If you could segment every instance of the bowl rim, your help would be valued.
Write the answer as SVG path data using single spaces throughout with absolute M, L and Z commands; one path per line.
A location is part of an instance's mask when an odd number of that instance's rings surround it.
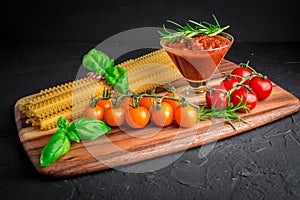
M 204 50 L 206 49 L 200 50 L 184 50 L 170 47 L 166 46 L 162 43 L 168 39 L 160 39 L 160 44 L 162 47 L 164 49 L 171 52 L 182 52 L 182 54 L 189 54 L 204 53 L 208 53 L 213 51 L 217 51 L 226 48 L 230 48 L 234 41 L 234 37 L 230 34 L 225 32 L 220 32 L 222 33 L 217 34 L 217 36 L 222 36 L 227 38 L 228 40 L 229 38 L 230 43 L 224 46 L 216 48 L 210 49 Z M 175 32 L 179 34 L 181 32 Z

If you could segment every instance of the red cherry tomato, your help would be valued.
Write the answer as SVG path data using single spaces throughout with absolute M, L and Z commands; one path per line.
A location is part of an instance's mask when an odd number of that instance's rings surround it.
M 249 91 L 244 87 L 239 87 L 238 89 L 231 93 L 230 99 L 234 106 L 238 105 L 239 104 L 241 105 L 245 103 L 246 102 L 247 109 L 242 109 L 242 108 L 237 111 L 241 112 L 245 112 L 244 113 L 250 110 L 252 110 L 254 109 L 256 105 L 258 100 L 256 95 L 253 91 Z
M 103 107 L 99 106 L 93 107 L 88 106 L 83 112 L 83 116 L 85 117 L 98 119 L 99 120 L 103 120 L 104 116 L 104 112 L 105 112 Z
M 237 85 L 242 80 L 239 78 L 235 77 L 232 77 L 228 78 L 227 80 L 227 78 L 222 81 L 222 85 L 224 85 L 225 89 L 228 91 Z
M 238 68 L 234 69 L 231 73 L 233 75 L 241 76 L 242 77 L 246 77 L 252 74 L 253 73 L 250 69 L 243 67 Z M 243 83 L 245 84 L 249 84 L 250 80 L 248 80 Z
M 175 118 L 176 122 L 179 126 L 187 128 L 190 127 L 194 126 L 196 124 L 198 117 L 198 115 L 197 110 L 192 107 L 193 106 L 187 105 L 189 106 L 178 106 L 175 111 Z
M 261 78 L 257 76 L 255 77 L 253 77 L 250 82 L 249 85 L 256 94 L 258 99 L 259 100 L 263 100 L 270 96 L 270 95 L 272 91 L 272 85 L 271 81 L 267 78 Z
M 124 123 L 125 119 L 125 111 L 122 107 L 116 108 L 111 107 L 106 110 L 104 114 L 104 119 L 106 123 L 110 126 L 116 127 L 114 126 L 120 126 Z
M 224 86 L 220 85 L 213 85 L 206 93 L 206 100 L 207 106 L 208 108 L 212 108 L 212 107 L 216 109 L 217 110 L 223 110 L 227 108 L 228 100 L 227 96 L 227 92 L 225 90 Z
M 173 121 L 173 108 L 170 104 L 166 102 L 162 102 L 161 104 L 161 108 L 158 110 L 156 110 L 153 108 L 150 109 L 151 117 L 152 121 L 158 126 L 163 127 L 170 125 Z

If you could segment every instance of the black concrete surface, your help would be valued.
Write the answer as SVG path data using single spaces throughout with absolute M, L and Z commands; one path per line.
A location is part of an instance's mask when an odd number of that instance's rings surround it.
M 32 40 L 39 41 L 43 40 L 52 41 L 98 41 L 106 38 L 125 30 L 140 27 L 161 27 L 164 22 L 168 19 L 173 20 L 181 24 L 185 24 L 189 19 L 193 19 L 197 21 L 205 20 L 213 23 L 212 14 L 216 15 L 219 21 L 222 26 L 231 25 L 230 31 L 235 37 L 236 41 L 249 42 L 279 42 L 300 41 L 299 37 L 298 0 L 272 1 L 274 0 L 254 0 L 248 1 L 234 0 L 226 1 L 212 0 L 206 1 L 196 0 L 192 0 L 180 2 L 174 2 L 174 0 L 153 0 L 149 1 L 129 0 L 116 0 L 112 1 L 88 0 L 83 1 L 61 0 L 45 0 L 41 1 L 35 0 L 26 1 L 22 0 L 11 0 L 3 2 L 1 6 L 3 8 L 0 14 L 0 26 L 2 30 L 0 33 L 0 38 L 15 40 Z
M 37 92 L 42 89 L 73 80 L 80 65 L 82 56 L 98 43 L 52 42 L 23 42 L 19 43 L 8 43 L 0 45 L 0 56 L 1 62 L 0 73 L 2 77 L 0 81 L 1 90 L 0 119 L 0 199 L 9 200 L 20 199 L 24 200 L 31 199 L 47 200 L 54 199 L 184 199 L 219 199 L 266 200 L 300 199 L 300 112 L 266 125 L 233 137 L 218 141 L 211 152 L 205 157 L 201 156 L 199 147 L 187 151 L 177 160 L 170 165 L 157 171 L 137 174 L 124 172 L 113 169 L 65 179 L 54 180 L 41 176 L 31 164 L 20 143 L 13 116 L 13 108 L 16 101 L 20 98 Z M 300 43 L 235 43 L 226 58 L 237 63 L 250 61 L 251 65 L 257 70 L 266 74 L 270 79 L 296 96 L 300 99 L 300 88 L 299 84 L 300 76 Z

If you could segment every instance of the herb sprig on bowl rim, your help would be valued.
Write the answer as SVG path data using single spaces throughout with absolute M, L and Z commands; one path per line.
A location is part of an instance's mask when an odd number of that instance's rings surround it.
M 221 27 L 215 15 L 211 15 L 214 19 L 215 23 L 215 25 L 205 21 L 197 22 L 193 20 L 188 20 L 189 24 L 188 22 L 184 27 L 176 22 L 170 20 L 166 20 L 166 22 L 170 23 L 176 26 L 176 31 L 178 32 L 171 32 L 167 29 L 165 25 L 163 23 L 163 28 L 165 32 L 165 33 L 158 31 L 161 37 L 161 39 L 165 39 L 169 41 L 169 42 L 173 42 L 177 40 L 182 38 L 189 39 L 197 35 L 205 35 L 212 36 L 217 35 L 230 27 L 229 25 L 225 26 L 226 27 Z M 195 26 L 193 28 L 192 24 L 193 25 Z

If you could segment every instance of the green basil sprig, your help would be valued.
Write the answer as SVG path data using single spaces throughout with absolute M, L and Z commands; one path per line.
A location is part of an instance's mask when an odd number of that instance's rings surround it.
M 103 135 L 111 130 L 111 128 L 101 121 L 96 119 L 90 118 L 80 118 L 76 120 L 69 126 L 68 120 L 60 116 L 57 121 L 57 126 L 58 130 L 55 133 L 50 139 L 48 143 L 43 150 L 40 158 L 40 162 L 41 166 L 47 166 L 53 163 L 59 158 L 64 155 L 69 151 L 71 144 L 71 140 L 79 143 L 81 139 L 88 140 L 92 140 L 97 138 L 102 135 Z
M 109 84 L 113 86 L 118 91 L 123 94 L 127 93 L 129 89 L 128 82 L 128 77 L 127 70 L 124 69 L 118 66 L 114 66 L 114 61 L 111 59 L 104 53 L 98 50 L 94 49 L 91 49 L 83 58 L 83 66 L 88 70 L 94 72 L 99 75 L 103 75 Z

